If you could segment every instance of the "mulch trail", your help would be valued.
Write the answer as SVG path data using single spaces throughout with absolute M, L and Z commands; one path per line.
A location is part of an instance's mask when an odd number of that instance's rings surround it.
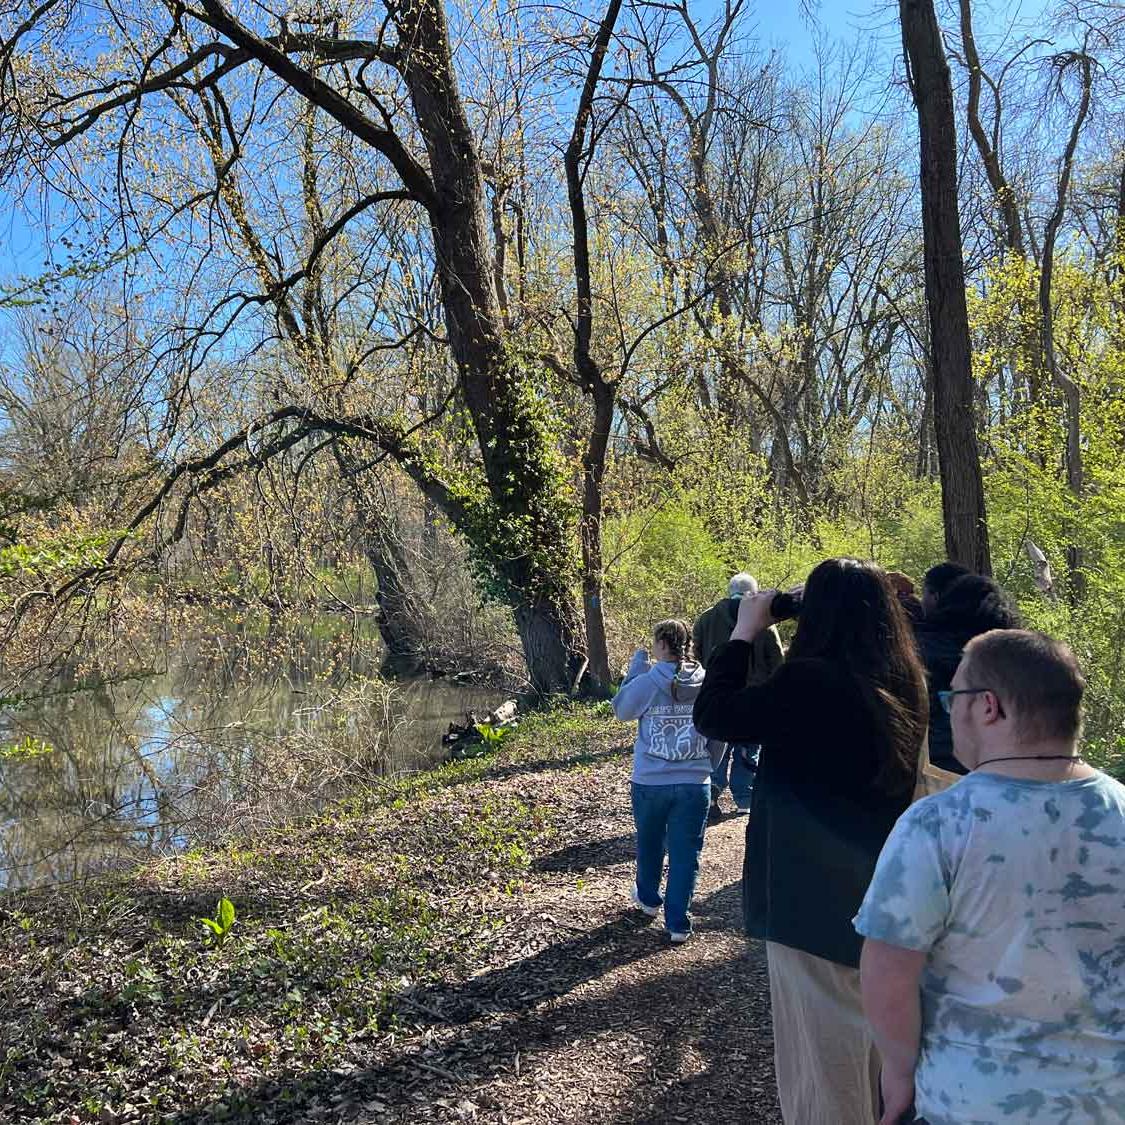
M 633 877 L 632 821 L 628 803 L 627 761 L 615 758 L 583 771 L 530 773 L 487 783 L 488 788 L 532 803 L 547 802 L 556 810 L 553 849 L 538 856 L 503 925 L 494 932 L 480 968 L 470 978 L 406 995 L 399 1010 L 410 1020 L 401 1044 L 351 1077 L 354 1121 L 371 1123 L 476 1121 L 510 1125 L 547 1123 L 780 1122 L 772 1071 L 772 1045 L 764 948 L 741 935 L 739 877 L 746 819 L 732 816 L 708 828 L 701 878 L 693 908 L 696 931 L 686 946 L 664 945 L 661 925 L 628 908 L 627 896 Z

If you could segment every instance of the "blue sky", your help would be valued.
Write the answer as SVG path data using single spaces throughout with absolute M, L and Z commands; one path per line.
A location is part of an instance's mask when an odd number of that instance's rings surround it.
M 814 42 L 818 33 L 832 40 L 851 42 L 859 39 L 873 46 L 880 59 L 872 71 L 872 93 L 875 98 L 884 90 L 900 47 L 895 0 L 826 0 L 808 5 L 814 9 L 811 21 L 803 12 L 800 0 L 776 0 L 772 3 L 751 2 L 748 7 L 749 19 L 762 46 L 777 49 L 796 72 L 814 62 Z M 44 245 L 47 234 L 41 218 L 27 216 L 0 190 L 0 288 L 7 288 L 18 276 L 39 274 L 52 256 L 57 266 L 68 259 L 64 246 L 55 241 L 53 253 Z M 991 26 L 1005 22 L 1004 15 L 1014 14 L 1019 21 L 1032 20 L 1046 10 L 1046 0 L 1001 0 L 987 6 L 983 2 L 978 6 L 977 33 L 983 40 Z M 716 0 L 693 0 L 693 10 L 703 17 L 718 6 Z M 952 23 L 951 10 L 938 8 L 945 23 Z M 54 240 L 65 232 L 57 229 L 51 233 Z
M 44 242 L 46 231 L 41 217 L 25 214 L 9 195 L 0 190 L 0 287 L 6 288 L 20 275 L 34 276 L 43 271 L 52 257 L 56 266 L 67 261 L 65 248 L 56 244 L 53 255 Z M 775 47 L 799 65 L 811 61 L 814 34 L 798 3 L 783 0 L 775 3 L 751 3 L 748 8 L 759 39 L 766 46 Z M 826 34 L 851 40 L 859 29 L 870 28 L 875 21 L 885 25 L 894 14 L 892 7 L 879 17 L 863 16 L 863 7 L 827 0 L 817 8 L 815 19 Z M 692 6 L 702 14 L 715 5 L 713 0 L 704 0 Z M 52 233 L 56 239 L 62 232 L 57 230 Z
M 849 41 L 860 35 L 877 35 L 881 39 L 888 39 L 893 47 L 897 45 L 897 3 L 852 3 L 847 0 L 825 0 L 814 7 L 813 19 L 816 28 L 831 38 Z M 774 4 L 760 3 L 755 6 L 759 36 L 764 43 L 785 49 L 787 56 L 798 64 L 811 61 L 815 26 L 803 15 L 800 4 L 786 0 Z

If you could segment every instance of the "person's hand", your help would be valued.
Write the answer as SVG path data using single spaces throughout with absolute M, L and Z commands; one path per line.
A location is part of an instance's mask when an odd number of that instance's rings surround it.
M 776 590 L 770 590 L 752 594 L 746 594 L 740 599 L 736 623 L 730 637 L 731 640 L 750 641 L 774 622 L 769 608 Z
M 880 1082 L 885 1109 L 878 1125 L 899 1125 L 913 1106 L 915 1090 L 913 1069 L 906 1073 L 897 1073 L 884 1067 L 881 1073 Z

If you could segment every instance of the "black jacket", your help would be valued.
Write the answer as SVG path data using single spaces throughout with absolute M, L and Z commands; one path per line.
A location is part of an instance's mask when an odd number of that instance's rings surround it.
M 734 640 L 714 654 L 692 714 L 696 728 L 705 736 L 728 741 L 760 742 L 762 746 L 754 788 L 742 879 L 744 919 L 748 935 L 773 941 L 849 966 L 857 966 L 862 942 L 850 924 L 866 892 L 880 851 L 895 822 L 910 802 L 910 791 L 893 798 L 873 786 L 880 765 L 875 749 L 879 735 L 849 673 L 838 665 L 818 660 L 788 660 L 765 685 L 745 687 L 750 644 Z

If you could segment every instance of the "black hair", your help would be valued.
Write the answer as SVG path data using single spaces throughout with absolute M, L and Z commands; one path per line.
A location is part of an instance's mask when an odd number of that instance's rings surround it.
M 961 564 L 951 561 L 945 561 L 935 565 L 926 571 L 923 580 L 923 588 L 931 591 L 935 597 L 940 597 L 949 586 L 960 578 L 972 574 L 971 569 Z
M 897 795 L 908 791 L 914 782 L 928 715 L 928 698 L 924 674 L 906 615 L 886 574 L 876 565 L 847 557 L 825 560 L 812 571 L 805 584 L 797 629 L 789 653 L 789 659 L 818 659 L 837 664 L 850 673 L 880 736 L 879 754 L 881 765 L 875 783 L 886 792 Z
M 1001 587 L 992 578 L 968 573 L 950 584 L 939 597 L 931 616 L 932 621 L 963 635 L 965 640 L 989 630 L 1020 628 L 1021 620 L 1018 610 Z

